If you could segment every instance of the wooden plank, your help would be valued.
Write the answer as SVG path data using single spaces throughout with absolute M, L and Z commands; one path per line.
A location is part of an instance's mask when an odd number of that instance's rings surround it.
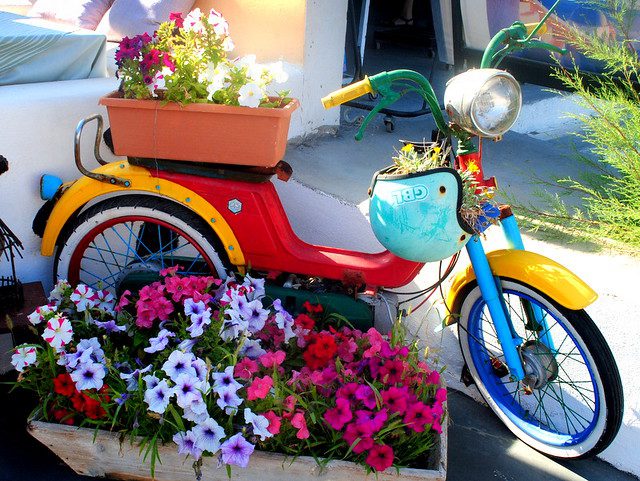
M 119 479 L 152 481 L 148 463 L 141 459 L 138 446 L 129 444 L 128 439 L 121 443 L 118 434 L 36 421 L 31 421 L 28 427 L 29 433 L 50 449 L 78 474 Z M 248 467 L 244 469 L 233 467 L 231 479 L 237 481 L 300 481 L 304 479 L 314 479 L 322 481 L 372 481 L 373 477 L 367 476 L 362 466 L 344 461 L 331 461 L 324 470 L 311 457 L 301 456 L 294 459 L 276 453 L 255 452 Z M 161 464 L 156 464 L 155 481 L 193 481 L 195 477 L 191 460 L 178 454 L 175 444 L 159 446 Z M 404 468 L 399 471 L 403 481 L 445 481 L 446 475 L 447 426 L 445 421 L 436 462 L 437 469 L 425 470 Z M 204 457 L 202 470 L 204 479 L 215 481 L 228 481 L 226 469 L 217 467 L 217 457 Z M 396 470 L 390 469 L 377 475 L 377 481 L 398 481 Z

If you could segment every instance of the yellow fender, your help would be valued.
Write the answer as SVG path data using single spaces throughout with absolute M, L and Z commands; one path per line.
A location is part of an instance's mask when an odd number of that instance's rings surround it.
M 503 278 L 509 278 L 524 283 L 545 294 L 561 305 L 572 310 L 580 310 L 594 302 L 597 298 L 597 293 L 576 275 L 563 266 L 548 258 L 537 253 L 521 250 L 506 249 L 489 252 L 487 258 L 494 275 Z M 470 283 L 475 282 L 475 274 L 470 264 L 465 270 L 461 272 L 455 277 L 447 294 L 446 305 L 451 314 L 447 319 L 446 324 L 450 325 L 457 321 L 457 316 L 460 312 L 461 306 Z
M 57 240 L 59 235 L 70 216 L 90 201 L 105 195 L 113 193 L 135 193 L 144 192 L 157 196 L 165 197 L 185 206 L 200 216 L 210 225 L 225 247 L 226 252 L 231 263 L 237 266 L 245 266 L 245 258 L 238 242 L 232 230 L 220 212 L 202 197 L 191 190 L 173 182 L 152 176 L 148 170 L 140 167 L 130 165 L 127 161 L 117 161 L 97 168 L 93 172 L 125 178 L 132 184 L 127 188 L 98 181 L 84 176 L 73 182 L 64 186 L 65 190 L 56 203 L 48 219 L 41 244 L 41 254 L 45 256 L 53 255 Z

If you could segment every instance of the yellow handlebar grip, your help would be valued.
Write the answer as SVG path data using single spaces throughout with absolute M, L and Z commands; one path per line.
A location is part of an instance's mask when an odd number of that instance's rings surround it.
M 527 34 L 528 35 L 530 35 L 536 27 L 537 27 L 538 23 L 526 23 L 525 26 Z M 545 22 L 540 28 L 537 32 L 537 35 L 542 36 L 540 35 L 544 35 L 547 31 L 547 26 Z
M 363 80 L 356 82 L 333 92 L 321 99 L 323 105 L 325 109 L 328 109 L 342 104 L 368 93 L 374 93 L 368 78 L 366 76 Z

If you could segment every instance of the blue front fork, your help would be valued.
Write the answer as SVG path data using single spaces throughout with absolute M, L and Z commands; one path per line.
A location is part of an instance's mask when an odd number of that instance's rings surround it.
M 494 276 L 492 272 L 479 236 L 475 235 L 467 244 L 466 248 L 472 265 L 484 300 L 488 308 L 495 327 L 498 339 L 501 345 L 506 362 L 512 377 L 521 381 L 525 376 L 518 349 L 524 340 L 515 331 L 503 300 L 500 279 Z M 514 216 L 510 215 L 501 220 L 503 231 L 510 248 L 524 250 L 521 234 Z M 555 352 L 543 314 L 539 307 L 535 305 L 530 305 L 533 319 L 529 321 L 537 323 L 538 328 L 541 332 L 540 341 Z

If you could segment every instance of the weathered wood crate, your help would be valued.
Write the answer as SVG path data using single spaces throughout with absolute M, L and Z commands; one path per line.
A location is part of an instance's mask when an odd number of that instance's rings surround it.
M 151 478 L 149 464 L 142 460 L 139 447 L 127 440 L 121 443 L 118 434 L 109 432 L 43 422 L 31 421 L 28 426 L 29 433 L 50 449 L 78 474 L 126 480 L 195 481 L 192 459 L 179 455 L 175 445 L 159 446 L 161 464 L 156 462 L 155 478 Z M 304 456 L 294 458 L 274 453 L 256 452 L 251 457 L 250 465 L 245 469 L 233 467 L 231 479 L 237 481 L 304 481 L 308 480 L 331 481 L 375 481 L 376 475 L 367 476 L 362 466 L 347 461 L 332 461 L 322 469 L 313 458 Z M 446 477 L 447 455 L 447 427 L 445 421 L 433 460 L 434 469 L 401 469 L 399 474 L 391 468 L 377 476 L 378 481 L 444 481 Z M 207 457 L 203 459 L 202 474 L 207 481 L 229 481 L 226 470 L 217 468 L 217 458 Z

